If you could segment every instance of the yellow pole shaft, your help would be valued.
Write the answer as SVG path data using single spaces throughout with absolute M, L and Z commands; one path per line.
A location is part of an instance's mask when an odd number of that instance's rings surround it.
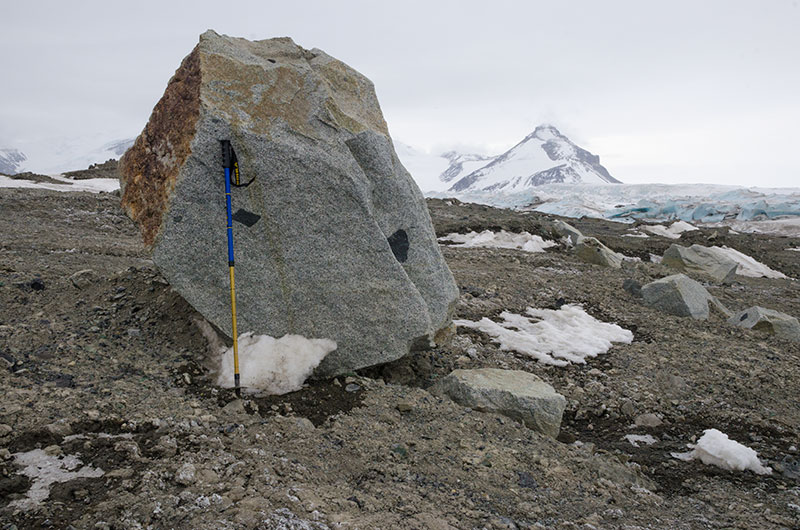
M 237 326 L 236 305 L 235 286 L 234 265 L 229 265 L 230 283 L 231 302 L 232 320 L 233 349 L 234 359 L 234 368 L 235 386 L 238 391 L 240 384 L 240 378 L 238 352 L 238 337 Z

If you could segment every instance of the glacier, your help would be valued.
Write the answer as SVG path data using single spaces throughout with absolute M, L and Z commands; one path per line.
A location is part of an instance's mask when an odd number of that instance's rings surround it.
M 800 233 L 800 188 L 766 188 L 700 184 L 558 184 L 543 185 L 511 193 L 480 191 L 460 192 L 431 192 L 426 196 L 438 198 L 456 198 L 464 202 L 472 202 L 504 208 L 527 210 L 573 218 L 592 217 L 630 223 L 640 220 L 655 222 L 685 221 L 695 224 L 726 224 L 737 230 L 795 234 Z

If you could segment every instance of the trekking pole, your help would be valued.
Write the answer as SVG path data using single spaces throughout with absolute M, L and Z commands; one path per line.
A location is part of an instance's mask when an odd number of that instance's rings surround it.
M 240 381 L 238 349 L 235 284 L 232 215 L 231 182 L 231 170 L 233 169 L 238 184 L 239 171 L 238 162 L 229 140 L 221 140 L 225 181 L 227 224 L 228 263 L 229 267 L 231 305 L 234 365 L 234 382 L 236 395 L 240 397 Z

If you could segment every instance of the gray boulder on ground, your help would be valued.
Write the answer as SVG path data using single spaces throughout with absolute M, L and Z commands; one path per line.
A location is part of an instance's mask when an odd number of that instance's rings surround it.
M 607 267 L 616 268 L 621 268 L 624 256 L 611 250 L 597 239 L 592 237 L 580 237 L 575 247 L 575 253 L 580 259 L 586 262 Z
M 708 277 L 718 283 L 729 283 L 733 281 L 738 265 L 735 261 L 726 258 L 712 249 L 699 245 L 688 247 L 672 244 L 667 250 L 662 259 L 662 264 L 683 272 Z
M 496 412 L 522 422 L 531 429 L 555 438 L 559 433 L 562 416 L 566 405 L 566 399 L 536 375 L 524 371 L 493 369 L 455 370 L 435 384 L 430 390 L 433 394 L 446 395 L 463 406 L 486 412 Z
M 90 269 L 84 269 L 72 274 L 69 278 L 71 282 L 76 288 L 83 289 L 87 288 L 98 280 L 98 277 L 94 270 Z
M 714 299 L 701 284 L 683 274 L 676 274 L 655 281 L 645 285 L 640 289 L 644 303 L 648 306 L 673 315 L 685 317 L 689 316 L 696 319 L 706 319 L 709 315 L 709 301 Z
M 206 32 L 175 73 L 144 130 L 120 161 L 122 204 L 129 216 L 139 224 L 145 244 L 152 249 L 154 262 L 171 285 L 208 320 L 230 336 L 231 328 L 224 183 L 220 140 L 230 140 L 238 157 L 242 181 L 251 185 L 232 189 L 239 331 L 278 337 L 288 333 L 335 340 L 339 348 L 324 359 L 314 374 L 324 377 L 398 359 L 414 348 L 428 348 L 440 332 L 449 332 L 458 289 L 439 249 L 422 194 L 397 157 L 371 81 L 356 71 L 318 49 L 305 50 L 286 37 L 254 42 Z
M 800 342 L 800 323 L 798 319 L 787 314 L 758 306 L 753 306 L 732 316 L 728 321 L 731 324 L 746 328 L 768 332 L 784 339 Z
M 559 219 L 553 220 L 553 229 L 560 237 L 567 237 L 572 245 L 576 245 L 584 236 L 578 229 L 567 223 Z

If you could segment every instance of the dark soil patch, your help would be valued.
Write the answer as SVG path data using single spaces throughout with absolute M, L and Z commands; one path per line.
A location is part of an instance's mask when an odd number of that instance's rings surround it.
M 570 442 L 576 439 L 595 444 L 599 450 L 618 455 L 622 460 L 634 462 L 642 466 L 642 470 L 658 484 L 661 492 L 670 495 L 690 495 L 695 492 L 694 482 L 701 478 L 713 478 L 730 482 L 732 486 L 748 489 L 758 487 L 770 492 L 799 485 L 796 481 L 775 470 L 772 475 L 763 476 L 750 472 L 730 472 L 712 465 L 705 465 L 698 461 L 684 462 L 672 457 L 671 453 L 682 453 L 690 451 L 686 444 L 710 425 L 715 425 L 732 439 L 757 450 L 761 460 L 769 464 L 786 458 L 785 452 L 792 443 L 792 436 L 783 431 L 770 427 L 728 422 L 722 419 L 714 420 L 707 417 L 687 417 L 681 421 L 650 428 L 632 426 L 633 421 L 629 418 L 594 417 L 575 419 L 575 411 L 565 411 L 559 441 Z M 627 434 L 649 434 L 660 440 L 650 447 L 643 443 L 637 448 L 623 438 Z M 769 439 L 769 444 L 761 442 Z
M 320 426 L 329 420 L 333 421 L 338 415 L 347 413 L 354 408 L 361 406 L 365 396 L 363 388 L 355 388 L 345 384 L 332 381 L 310 381 L 304 389 L 294 392 L 277 396 L 251 397 L 250 399 L 258 405 L 258 412 L 263 417 L 278 415 L 292 415 L 309 419 L 316 426 Z

